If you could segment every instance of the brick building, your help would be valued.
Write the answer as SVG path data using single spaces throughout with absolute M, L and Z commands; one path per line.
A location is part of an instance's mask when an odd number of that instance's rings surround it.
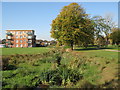
M 37 45 L 35 43 L 36 39 L 36 35 L 34 35 L 34 30 L 6 30 L 6 46 L 9 47 L 34 47 Z

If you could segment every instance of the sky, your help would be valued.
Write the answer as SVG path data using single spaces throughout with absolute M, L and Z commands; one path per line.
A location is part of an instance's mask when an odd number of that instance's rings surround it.
M 5 38 L 5 30 L 35 30 L 36 38 L 39 39 L 48 40 L 52 40 L 52 38 L 50 36 L 50 32 L 51 28 L 50 24 L 51 24 L 53 19 L 55 19 L 63 7 L 70 4 L 72 2 L 3 2 L 2 5 L 2 39 Z M 85 10 L 88 15 L 89 13 L 91 18 L 92 17 L 98 15 L 103 16 L 107 13 L 112 14 L 113 16 L 113 20 L 116 22 L 118 22 L 118 3 L 116 2 L 78 2 L 78 4 L 82 6 Z

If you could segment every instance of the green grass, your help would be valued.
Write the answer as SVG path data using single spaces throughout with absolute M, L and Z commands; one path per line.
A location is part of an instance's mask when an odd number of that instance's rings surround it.
M 2 55 L 8 55 L 21 54 L 36 54 L 46 52 L 50 49 L 46 47 L 33 47 L 31 48 L 0 48 L 1 51 L 2 49 Z
M 104 57 L 108 59 L 117 59 L 118 61 L 118 52 L 109 51 L 99 50 L 90 50 L 86 51 L 81 51 L 79 52 L 83 52 L 86 57 Z
M 118 46 L 114 45 L 110 45 L 106 48 L 98 49 L 96 47 L 92 47 L 84 48 L 82 47 L 76 48 L 73 50 L 79 52 L 84 53 L 84 56 L 89 57 L 104 57 L 108 59 L 114 59 L 118 60 L 118 52 L 110 51 L 105 51 L 105 49 L 112 50 L 118 50 Z
M 119 49 L 118 45 L 108 45 L 108 46 L 103 48 L 99 48 L 100 49 L 104 49 L 115 50 L 119 50 L 120 48 Z M 86 47 L 88 48 L 82 47 L 74 47 L 74 49 L 79 49 L 84 51 L 89 50 L 94 50 L 99 49 L 96 47 Z
M 50 49 L 46 47 L 33 47 L 31 48 L 0 48 L 0 56 L 1 54 L 4 55 L 8 55 L 21 54 L 36 54 L 46 52 Z M 97 51 L 99 50 L 95 50 L 97 48 L 95 47 L 90 47 L 86 48 L 81 47 L 77 48 L 74 49 L 77 49 L 79 51 L 91 51 L 92 49 L 93 53 L 95 51 L 93 50 Z M 106 49 L 118 50 L 118 47 L 115 45 L 111 46 L 113 45 L 109 45 Z M 102 53 L 101 52 L 101 54 L 102 54 Z
M 109 45 L 108 48 L 111 48 L 113 50 L 120 50 L 120 48 L 116 45 Z

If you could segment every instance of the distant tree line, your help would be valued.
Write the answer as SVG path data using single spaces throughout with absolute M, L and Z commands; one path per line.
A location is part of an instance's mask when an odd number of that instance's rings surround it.
M 39 46 L 43 47 L 48 46 L 55 46 L 56 45 L 56 41 L 54 40 L 49 41 L 47 40 L 43 40 L 39 39 L 41 40 L 36 40 L 36 46 L 38 46 L 39 48 Z

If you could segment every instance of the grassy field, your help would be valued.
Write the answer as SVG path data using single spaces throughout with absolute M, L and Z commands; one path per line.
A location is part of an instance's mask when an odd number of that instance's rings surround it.
M 8 55 L 21 54 L 36 54 L 46 52 L 50 49 L 46 47 L 33 47 L 31 48 L 0 48 L 0 54 L 4 55 Z M 75 51 L 81 51 L 79 52 L 83 51 L 84 52 L 93 51 L 94 52 L 99 51 L 103 52 L 101 51 L 102 49 L 100 50 L 96 50 L 96 47 L 90 47 L 86 48 L 80 47 L 79 48 L 75 48 Z M 103 49 L 105 49 L 114 50 L 118 50 L 118 46 L 114 45 L 112 45 L 114 46 L 110 45 L 106 48 Z M 102 52 L 100 55 L 104 55 Z M 112 52 L 111 51 L 111 53 L 112 53 Z M 90 54 L 91 54 L 91 53 L 90 52 Z M 88 55 L 89 55 L 89 54 L 88 53 Z M 109 55 L 108 54 L 108 56 L 109 56 Z
M 109 45 L 108 48 L 111 49 L 116 50 L 120 50 L 119 46 L 115 45 Z
M 78 52 L 79 52 L 83 55 L 87 57 L 105 57 L 109 59 L 118 59 L 118 52 L 109 51 L 99 50 L 77 50 L 77 49 L 73 51 Z
M 97 47 L 90 47 L 86 48 L 82 47 L 75 47 L 73 48 L 78 50 L 79 49 L 80 51 L 84 50 L 82 51 L 91 50 L 97 50 Z M 104 49 L 115 50 L 119 50 L 120 48 L 116 45 L 108 45 L 108 46 L 104 48 L 100 48 L 100 49 Z
M 0 48 L 1 52 L 2 50 L 2 55 L 8 55 L 21 54 L 36 54 L 46 52 L 50 49 L 46 47 L 33 47 L 31 48 Z

